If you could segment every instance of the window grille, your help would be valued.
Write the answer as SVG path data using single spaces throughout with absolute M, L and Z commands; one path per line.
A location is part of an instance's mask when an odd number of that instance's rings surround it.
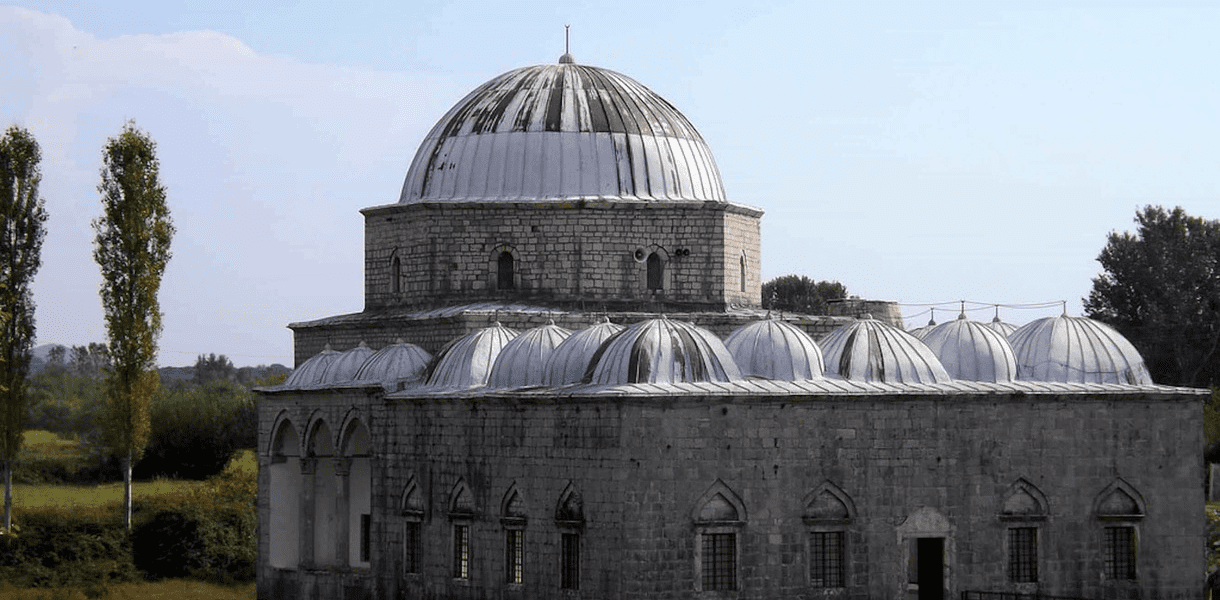
M 811 586 L 825 588 L 844 587 L 844 532 L 840 531 L 830 532 L 812 532 L 810 542 L 810 574 Z
M 404 572 L 411 574 L 419 573 L 420 543 L 420 522 L 409 521 L 404 524 L 404 554 L 403 558 Z
M 1105 574 L 1108 579 L 1127 580 L 1134 580 L 1136 576 L 1136 562 L 1134 528 L 1122 526 L 1120 527 L 1106 527 L 1104 531 L 1104 562 Z
M 580 570 L 580 535 L 576 533 L 563 533 L 561 539 L 561 589 L 570 590 L 579 590 Z
M 1016 527 L 1008 529 L 1008 573 L 1009 581 L 1019 583 L 1034 583 L 1038 581 L 1037 548 L 1037 529 L 1033 527 Z
M 370 557 L 371 518 L 371 514 L 360 514 L 360 562 L 370 562 Z
M 453 577 L 456 579 L 469 579 L 469 526 L 464 524 L 454 525 L 453 532 Z
M 506 583 L 513 584 L 519 585 L 523 583 L 523 530 L 517 529 L 507 529 L 506 532 Z
M 702 590 L 709 591 L 736 590 L 736 568 L 737 558 L 736 533 L 707 533 L 702 535 Z

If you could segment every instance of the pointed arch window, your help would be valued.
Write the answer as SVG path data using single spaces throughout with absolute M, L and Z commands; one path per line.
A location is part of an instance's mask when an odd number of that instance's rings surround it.
M 740 273 L 740 277 L 739 281 L 740 289 L 739 291 L 743 293 L 746 292 L 747 283 L 746 282 L 747 277 L 746 258 L 743 253 L 739 258 Z
M 391 281 L 391 291 L 393 294 L 397 294 L 401 293 L 402 274 L 401 261 L 399 257 L 396 254 L 391 261 L 390 277 Z
M 503 500 L 501 522 L 504 528 L 505 536 L 505 583 L 511 586 L 521 586 L 524 581 L 524 535 L 527 522 L 527 516 L 523 498 L 514 483 Z
M 647 289 L 653 291 L 662 290 L 664 282 L 664 262 L 658 252 L 653 252 L 648 255 L 646 261 Z
M 403 574 L 419 574 L 422 554 L 421 537 L 422 522 L 425 514 L 424 495 L 414 477 L 411 477 L 405 487 L 402 499 L 401 511 L 403 522 Z
M 560 544 L 561 559 L 560 588 L 564 590 L 580 590 L 581 568 L 581 540 L 584 524 L 583 500 L 580 494 L 569 484 L 562 494 L 556 508 L 555 518 L 556 524 L 560 531 Z
M 707 492 L 697 501 L 692 515 L 696 531 L 695 560 L 697 591 L 711 592 L 739 590 L 740 533 L 746 522 L 745 508 L 739 497 L 721 481 L 717 480 Z
M 854 503 L 846 493 L 830 481 L 826 481 L 805 497 L 805 507 L 802 518 L 808 530 L 809 583 L 813 588 L 845 588 L 849 566 L 847 548 L 849 527 L 854 523 L 855 515 Z
M 515 258 L 511 252 L 507 250 L 502 250 L 497 257 L 497 290 L 508 290 L 515 289 Z
M 1095 500 L 1094 511 L 1097 518 L 1101 523 L 1101 543 L 1103 570 L 1103 575 L 1106 580 L 1136 580 L 1138 575 L 1138 523 L 1145 516 L 1145 504 L 1142 495 L 1133 487 L 1122 479 L 1118 479 L 1099 494 Z
M 458 481 L 450 495 L 449 508 L 449 516 L 452 526 L 452 542 L 451 547 L 452 564 L 451 574 L 453 579 L 467 582 L 470 578 L 471 554 L 471 526 L 475 512 L 473 501 L 473 494 L 463 481 Z
M 1012 484 L 1003 496 L 998 518 L 1007 524 L 1006 532 L 1007 572 L 1008 580 L 1013 583 L 1037 583 L 1039 579 L 1039 559 L 1040 523 L 1046 520 L 1049 511 L 1046 497 L 1036 486 L 1022 478 Z

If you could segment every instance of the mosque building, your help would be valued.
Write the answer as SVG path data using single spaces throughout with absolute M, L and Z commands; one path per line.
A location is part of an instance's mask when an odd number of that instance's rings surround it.
M 397 202 L 365 209 L 365 306 L 361 312 L 292 324 L 297 369 L 283 385 L 259 390 L 259 598 L 602 599 L 999 598 L 996 593 L 1092 598 L 1198 598 L 1204 578 L 1202 391 L 1154 385 L 1135 348 L 1105 324 L 1067 315 L 1037 320 L 1016 330 L 957 318 L 913 337 L 891 303 L 855 301 L 839 305 L 840 316 L 771 315 L 760 308 L 760 209 L 730 202 L 709 147 L 689 121 L 667 101 L 624 74 L 580 64 L 566 53 L 558 62 L 512 70 L 475 89 L 440 119 L 416 152 Z

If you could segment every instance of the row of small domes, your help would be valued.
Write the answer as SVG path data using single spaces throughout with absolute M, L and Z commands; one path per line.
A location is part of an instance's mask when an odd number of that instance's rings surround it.
M 960 318 L 920 332 L 922 338 L 868 317 L 834 330 L 818 344 L 802 330 L 782 320 L 767 319 L 741 327 L 722 342 L 714 333 L 690 324 L 662 317 L 624 327 L 606 321 L 574 333 L 552 323 L 520 333 L 497 324 L 451 341 L 434 358 L 417 345 L 399 342 L 375 352 L 364 345 L 339 353 L 328 348 L 303 363 L 283 385 L 290 388 L 327 386 L 352 382 L 377 383 L 391 389 L 413 382 L 436 388 L 492 388 L 557 387 L 579 383 L 610 385 L 707 381 L 727 382 L 749 377 L 788 380 L 818 379 L 827 376 L 851 380 L 898 383 L 939 383 L 954 379 L 993 382 L 1021 380 L 1090 383 L 1152 384 L 1139 352 L 1119 333 L 1097 320 L 1065 316 L 1038 319 L 1004 336 L 1001 327 Z

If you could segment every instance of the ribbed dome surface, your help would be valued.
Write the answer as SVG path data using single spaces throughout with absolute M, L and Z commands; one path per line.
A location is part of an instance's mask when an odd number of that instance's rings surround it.
M 545 64 L 510 71 L 478 87 L 446 113 L 423 141 L 408 171 L 399 202 L 522 201 L 589 198 L 688 201 L 727 201 L 720 176 L 709 148 L 690 122 L 672 105 L 634 80 L 612 71 L 578 64 Z
M 616 333 L 623 331 L 625 327 L 606 321 L 576 332 L 561 343 L 551 354 L 546 367 L 544 385 L 555 387 L 579 383 L 587 370 L 591 359 L 604 341 Z
M 790 381 L 822 378 L 825 367 L 821 351 L 815 342 L 802 330 L 784 321 L 768 319 L 737 328 L 727 339 L 725 344 L 743 375 Z
M 952 379 L 975 381 L 998 382 L 1014 381 L 1017 377 L 1017 367 L 1014 353 L 1005 336 L 983 324 L 969 320 L 963 315 L 957 319 L 938 325 L 921 338 L 937 357 Z
M 1021 380 L 1079 383 L 1153 384 L 1152 380 L 1141 356 L 1125 337 L 1106 324 L 1083 317 L 1064 316 L 1038 319 L 1018 329 L 1008 338 L 1015 352 Z
M 320 384 L 328 366 L 340 354 L 332 350 L 328 344 L 321 352 L 308 359 L 292 372 L 286 379 L 282 385 L 286 387 L 306 387 Z
M 494 364 L 489 377 L 488 388 L 516 388 L 542 385 L 545 377 L 545 367 L 549 358 L 556 348 L 572 334 L 569 330 L 557 326 L 552 322 L 544 326 L 528 330 L 505 344 Z
M 1019 328 L 1015 325 L 1001 321 L 998 316 L 991 321 L 983 325 L 999 333 L 1006 338 Z
M 319 383 L 330 384 L 350 381 L 354 379 L 360 367 L 375 353 L 362 341 L 358 346 L 339 353 L 328 365 Z
M 638 383 L 723 382 L 741 379 L 740 372 L 722 341 L 710 332 L 687 323 L 660 318 L 637 323 L 616 334 L 603 343 L 591 360 L 587 383 L 615 385 Z
M 410 381 L 421 377 L 432 357 L 429 353 L 419 346 L 398 340 L 395 344 L 384 347 L 368 358 L 357 373 L 354 379 L 361 381 L 375 382 L 390 388 L 400 382 Z
M 488 380 L 492 366 L 505 345 L 519 334 L 515 331 L 504 327 L 498 322 L 492 326 L 466 335 L 450 342 L 438 353 L 435 364 L 427 379 L 427 385 L 441 387 L 460 387 L 464 388 L 485 385 Z
M 820 342 L 827 366 L 827 373 L 851 380 L 875 382 L 904 383 L 931 383 L 946 382 L 951 379 L 937 358 L 925 344 L 906 332 L 877 320 L 869 318 L 838 328 Z

